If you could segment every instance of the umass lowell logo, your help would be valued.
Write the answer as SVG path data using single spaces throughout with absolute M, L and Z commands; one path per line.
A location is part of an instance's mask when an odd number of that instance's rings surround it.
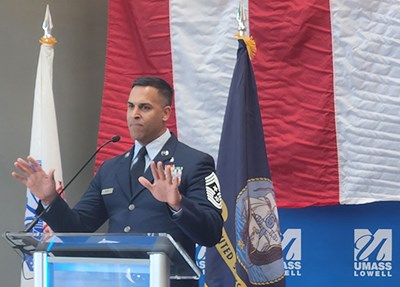
M 302 257 L 301 250 L 301 229 L 287 229 L 283 235 L 282 244 L 282 248 L 285 256 L 284 258 L 285 276 L 300 277 L 301 275 L 301 261 Z
M 392 277 L 392 229 L 379 229 L 373 234 L 367 229 L 354 229 L 354 277 Z

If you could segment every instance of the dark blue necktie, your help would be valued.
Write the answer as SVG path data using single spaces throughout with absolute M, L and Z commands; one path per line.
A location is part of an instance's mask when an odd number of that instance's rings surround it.
M 131 169 L 133 182 L 132 183 L 133 187 L 133 191 L 134 193 L 139 190 L 142 186 L 138 181 L 138 178 L 144 174 L 145 166 L 145 156 L 147 153 L 146 147 L 145 149 L 144 145 L 139 151 L 137 158 L 137 160 L 133 165 Z

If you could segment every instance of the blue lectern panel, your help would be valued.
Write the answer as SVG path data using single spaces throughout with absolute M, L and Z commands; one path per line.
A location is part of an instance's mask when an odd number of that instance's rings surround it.
M 68 287 L 72 286 L 77 287 L 85 287 L 89 286 L 98 287 L 107 287 L 111 286 L 120 287 L 148 287 L 150 278 L 149 275 L 150 272 L 148 262 L 138 263 L 139 262 L 131 263 L 126 260 L 105 260 L 93 258 L 77 258 L 80 260 L 71 260 L 71 258 L 57 258 L 55 263 L 51 258 L 49 258 L 47 274 L 48 274 L 48 287 Z

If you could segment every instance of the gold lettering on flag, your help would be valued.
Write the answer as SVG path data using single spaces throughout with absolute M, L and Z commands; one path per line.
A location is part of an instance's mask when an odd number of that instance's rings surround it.
M 237 273 L 236 269 L 237 257 L 234 246 L 233 246 L 229 237 L 225 229 L 223 227 L 221 240 L 215 245 L 216 250 L 218 251 L 221 257 L 225 262 L 231 271 L 236 281 L 235 287 L 245 287 L 247 286 L 239 276 Z M 225 223 L 228 217 L 228 211 L 224 201 L 222 201 L 222 215 Z

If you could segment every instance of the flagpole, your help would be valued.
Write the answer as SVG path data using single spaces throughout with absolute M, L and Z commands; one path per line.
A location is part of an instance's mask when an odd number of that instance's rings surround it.
M 245 24 L 246 20 L 246 16 L 244 10 L 244 5 L 243 0 L 239 0 L 239 4 L 237 14 L 236 20 L 238 21 L 238 32 L 241 37 L 245 36 L 246 26 Z
M 245 11 L 244 6 L 243 0 L 239 0 L 239 5 L 238 7 L 236 19 L 238 23 L 238 31 L 235 36 L 239 39 L 241 39 L 245 42 L 248 53 L 250 60 L 255 56 L 256 52 L 256 44 L 252 37 L 253 36 L 246 36 L 246 30 L 247 32 L 246 23 L 247 19 Z

